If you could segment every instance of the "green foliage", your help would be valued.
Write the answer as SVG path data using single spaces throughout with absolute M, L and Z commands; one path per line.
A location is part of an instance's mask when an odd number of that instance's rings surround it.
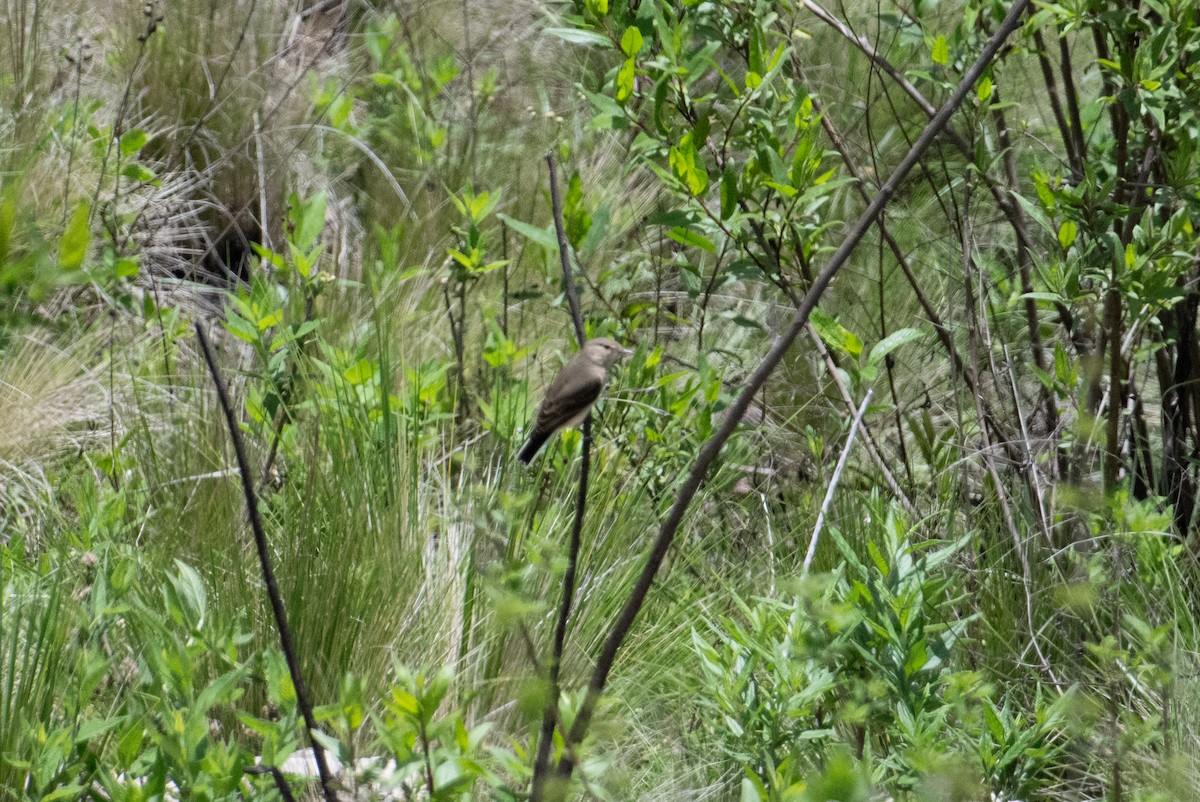
M 867 543 L 868 560 L 862 561 L 838 532 L 831 532 L 845 561 L 836 574 L 799 581 L 791 598 L 736 599 L 736 614 L 707 622 L 708 636 L 693 629 L 692 638 L 702 666 L 704 683 L 697 697 L 706 733 L 729 759 L 748 770 L 749 798 L 785 800 L 815 798 L 860 799 L 866 793 L 865 774 L 892 793 L 907 792 L 945 777 L 970 778 L 1000 798 L 1026 798 L 1053 780 L 1055 762 L 1063 755 L 1072 692 L 1038 704 L 1033 721 L 1020 719 L 977 672 L 955 668 L 970 621 L 947 615 L 964 600 L 952 594 L 947 569 L 962 544 L 912 543 L 902 518 L 890 511 Z

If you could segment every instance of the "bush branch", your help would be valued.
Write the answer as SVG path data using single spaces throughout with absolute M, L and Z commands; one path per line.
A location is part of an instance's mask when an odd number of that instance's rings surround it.
M 550 771 L 549 756 L 555 727 L 559 719 L 560 673 L 567 627 L 573 601 L 589 477 L 591 442 L 591 417 L 589 413 L 582 426 L 582 462 L 573 525 L 568 548 L 568 559 L 554 636 L 553 648 L 549 668 L 543 716 L 535 762 L 530 797 L 531 802 L 540 802 L 545 798 L 546 782 Z M 554 221 L 558 240 L 564 288 L 580 348 L 586 343 L 586 336 L 570 262 L 569 247 L 563 223 L 561 198 L 558 188 L 556 165 L 553 154 L 547 154 Z
M 318 728 L 301 674 L 285 611 L 270 559 L 266 537 L 258 507 L 254 483 L 232 404 L 206 335 L 198 320 L 194 325 L 202 353 L 214 382 L 234 448 L 248 513 L 263 576 L 279 635 L 280 642 L 294 687 L 298 704 L 305 722 L 307 735 L 312 748 L 326 802 L 338 802 L 333 786 L 333 779 L 326 762 L 323 748 L 314 735 Z

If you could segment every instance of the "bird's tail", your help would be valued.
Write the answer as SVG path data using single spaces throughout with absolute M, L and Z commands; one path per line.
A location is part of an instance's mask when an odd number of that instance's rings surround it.
M 517 456 L 518 461 L 525 465 L 529 465 L 533 458 L 538 452 L 549 436 L 550 434 L 534 431 Z

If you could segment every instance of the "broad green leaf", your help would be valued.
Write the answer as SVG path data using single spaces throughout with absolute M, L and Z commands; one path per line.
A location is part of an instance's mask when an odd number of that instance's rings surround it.
M 1030 299 L 1050 302 L 1053 303 L 1062 303 L 1066 301 L 1059 293 L 1034 291 L 1034 292 L 1023 293 L 1020 297 L 1022 299 Z
M 715 246 L 711 240 L 699 233 L 691 229 L 680 227 L 670 229 L 667 233 L 670 238 L 683 245 L 697 247 L 710 253 L 715 253 Z
M 105 719 L 88 719 L 81 724 L 74 738 L 76 744 L 84 743 L 115 728 L 127 719 L 123 716 L 104 718 Z
M 120 152 L 122 157 L 127 157 L 140 151 L 144 146 L 148 140 L 148 136 L 143 130 L 137 129 L 133 129 L 125 132 L 120 138 L 119 143 Z
M 922 339 L 924 335 L 922 331 L 912 328 L 904 328 L 893 332 L 877 343 L 871 350 L 867 360 L 869 365 L 874 365 L 878 363 L 891 352 L 902 345 Z
M 626 30 L 622 37 L 621 44 L 622 52 L 631 59 L 639 53 L 643 45 L 643 38 L 639 29 L 635 26 L 629 26 Z
M 730 320 L 734 324 L 744 328 L 749 328 L 759 330 L 763 329 L 762 325 L 757 321 L 739 314 L 734 313 L 731 311 L 726 311 L 721 314 L 722 318 Z
M 615 96 L 618 102 L 624 103 L 631 97 L 635 86 L 636 70 L 635 60 L 631 56 L 623 63 L 616 76 L 616 89 Z
M 363 384 L 370 380 L 376 374 L 376 369 L 374 364 L 371 360 L 364 358 L 343 371 L 343 376 L 349 384 L 356 386 Z
M 511 217 L 503 213 L 498 213 L 497 217 L 515 231 L 530 240 L 552 251 L 558 250 L 557 238 L 552 227 L 544 228 L 539 228 Z
M 239 315 L 230 314 L 225 323 L 226 330 L 233 335 L 244 342 L 252 344 L 258 341 L 258 331 L 256 327 L 244 318 Z
M 862 353 L 862 343 L 858 336 L 846 329 L 833 318 L 818 307 L 814 309 L 810 317 L 810 323 L 824 342 L 831 348 L 857 358 Z
M 727 166 L 721 181 L 721 220 L 727 220 L 735 213 L 740 196 L 738 190 L 736 173 L 731 166 Z
M 81 202 L 76 208 L 71 217 L 59 243 L 59 263 L 65 270 L 75 270 L 80 268 L 86 256 L 90 235 L 88 218 L 89 214 L 89 205 L 85 202 Z
M 693 195 L 698 196 L 704 192 L 708 185 L 708 176 L 698 154 L 690 132 L 683 137 L 678 145 L 671 148 L 669 154 L 669 164 L 675 176 L 683 181 Z
M 764 802 L 771 797 L 769 792 L 758 777 L 747 769 L 746 774 L 742 781 L 740 802 Z
M 594 46 L 609 49 L 613 48 L 613 43 L 606 37 L 598 32 L 573 28 L 547 28 L 544 33 L 554 36 L 572 44 Z
M 198 712 L 204 716 L 214 705 L 228 703 L 241 697 L 243 691 L 238 686 L 249 670 L 249 665 L 242 664 L 214 680 L 200 693 L 192 707 L 193 711 Z
M 301 201 L 294 193 L 289 199 L 291 221 L 294 227 L 291 240 L 301 251 L 309 251 L 314 244 L 324 228 L 327 199 L 326 192 L 320 192 L 306 201 Z
M 1068 249 L 1075 240 L 1077 235 L 1077 225 L 1072 221 L 1064 221 L 1060 226 L 1058 232 L 1058 240 L 1060 245 L 1064 250 Z
M 933 62 L 940 65 L 948 65 L 949 55 L 948 43 L 944 35 L 939 35 L 933 42 L 931 55 Z
M 155 177 L 155 173 L 145 166 L 137 162 L 133 162 L 125 165 L 121 170 L 121 175 L 130 180 L 140 184 L 148 184 L 154 181 Z
M 987 102 L 992 95 L 993 91 L 993 84 L 990 77 L 985 76 L 980 81 L 977 87 L 976 93 L 977 99 L 981 102 Z
M 283 319 L 283 313 L 281 309 L 260 318 L 257 323 L 259 331 L 265 331 L 270 328 L 279 324 Z

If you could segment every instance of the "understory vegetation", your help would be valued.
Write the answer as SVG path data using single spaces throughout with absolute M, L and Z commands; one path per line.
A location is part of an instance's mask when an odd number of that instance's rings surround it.
M 1200 521 L 1197 516 L 1200 439 L 1200 27 L 1196 0 L 835 3 L 818 0 L 272 0 L 81 3 L 77 0 L 0 0 L 0 800 L 322 799 L 487 800 L 1164 800 L 1200 797 Z M 586 334 L 629 346 L 585 430 L 562 431 L 526 469 L 515 459 L 544 390 L 578 345 L 569 300 L 573 288 Z M 218 389 L 227 391 L 246 463 L 240 465 Z

